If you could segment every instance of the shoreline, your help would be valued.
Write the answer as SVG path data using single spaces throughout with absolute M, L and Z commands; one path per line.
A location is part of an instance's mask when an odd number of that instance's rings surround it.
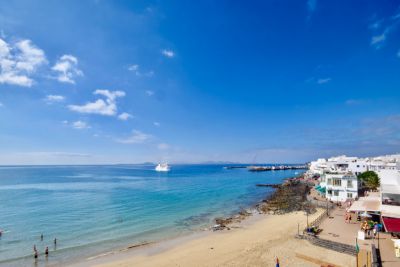
M 72 265 L 74 267 L 89 266 L 110 267 L 141 266 L 145 267 L 156 266 L 274 266 L 275 257 L 279 258 L 282 266 L 319 266 L 312 262 L 318 260 L 338 266 L 355 266 L 355 258 L 349 255 L 339 253 L 315 246 L 305 240 L 296 239 L 297 227 L 305 228 L 306 220 L 305 212 L 292 212 L 281 215 L 258 214 L 250 217 L 226 231 L 206 231 L 156 243 L 92 259 L 87 259 Z M 309 219 L 317 218 L 324 210 L 319 208 Z
M 70 266 L 84 266 L 88 264 L 95 265 L 114 260 L 114 261 L 124 254 L 140 255 L 142 253 L 159 253 L 164 250 L 168 250 L 170 246 L 174 247 L 177 243 L 188 242 L 198 239 L 205 238 L 215 232 L 229 232 L 230 230 L 239 229 L 244 227 L 248 227 L 252 224 L 269 217 L 273 214 L 286 214 L 295 211 L 299 211 L 298 207 L 290 210 L 286 210 L 278 208 L 272 209 L 270 202 L 282 197 L 282 188 L 289 188 L 293 185 L 305 184 L 304 177 L 304 173 L 303 173 L 294 177 L 287 178 L 282 180 L 281 184 L 272 188 L 276 189 L 272 193 L 268 195 L 262 200 L 255 203 L 250 206 L 232 214 L 231 216 L 214 218 L 216 225 L 199 229 L 180 235 L 156 241 L 144 242 L 136 244 L 132 244 L 115 250 L 108 251 L 79 260 L 71 264 Z M 304 198 L 309 191 L 304 191 L 302 193 Z

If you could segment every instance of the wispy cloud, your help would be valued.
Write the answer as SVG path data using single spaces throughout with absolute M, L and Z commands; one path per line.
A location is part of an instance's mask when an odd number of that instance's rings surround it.
M 371 45 L 376 46 L 376 48 L 380 48 L 381 47 L 381 43 L 383 43 L 386 39 L 386 32 L 381 33 L 383 34 L 377 35 L 372 37 L 371 41 Z
M 150 96 L 154 95 L 154 91 L 148 90 L 146 90 L 145 93 L 149 96 Z
M 60 152 L 38 151 L 36 152 L 23 152 L 17 153 L 15 154 L 22 155 L 41 156 L 49 156 L 66 157 L 90 157 L 93 155 L 82 153 L 64 152 Z
M 369 28 L 373 31 L 373 36 L 372 36 L 370 44 L 377 49 L 380 49 L 383 45 L 387 39 L 389 34 L 395 30 L 398 26 L 400 22 L 400 12 L 398 11 L 395 15 L 389 18 L 386 18 L 378 20 L 371 24 L 370 24 Z M 379 33 L 378 34 L 378 30 L 381 29 L 383 24 L 385 26 L 384 30 Z
M 52 103 L 59 102 L 63 102 L 65 99 L 65 97 L 60 95 L 47 95 L 44 99 L 44 101 L 50 104 Z
M 160 150 L 168 150 L 170 147 L 171 146 L 166 143 L 161 143 L 157 145 L 157 148 Z
M 325 84 L 331 82 L 332 79 L 330 78 L 321 78 L 317 80 L 317 83 L 320 84 Z
M 4 107 L 4 105 L 1 101 L 0 103 L 0 108 L 3 107 Z
M 62 122 L 65 126 L 72 127 L 72 128 L 81 130 L 83 129 L 87 129 L 91 128 L 86 122 L 79 120 L 78 121 L 70 122 L 66 120 L 62 121 Z
M 171 50 L 167 49 L 163 49 L 161 52 L 165 57 L 169 58 L 173 58 L 175 56 L 175 52 Z
M 397 57 L 399 57 L 400 59 L 400 48 L 397 53 Z
M 135 64 L 128 66 L 128 70 L 133 72 L 137 72 L 139 69 L 139 65 L 138 64 Z
M 132 115 L 128 113 L 124 112 L 118 115 L 118 117 L 119 120 L 125 121 L 129 119 L 133 118 L 133 115 Z
M 150 77 L 154 76 L 154 71 L 150 70 L 151 71 L 144 71 L 144 72 L 140 70 L 140 66 L 138 64 L 134 64 L 129 66 L 128 65 L 128 70 L 134 73 L 135 73 L 136 76 L 141 77 L 141 76 L 146 77 Z
M 0 84 L 6 84 L 30 87 L 34 83 L 34 79 L 30 76 L 35 73 L 40 66 L 46 64 L 47 62 L 44 51 L 33 45 L 30 40 L 25 40 L 19 41 L 13 44 L 8 43 L 2 39 L 0 39 Z
M 308 0 L 307 3 L 308 15 L 307 19 L 310 20 L 312 15 L 315 11 L 317 7 L 317 0 Z
M 54 72 L 58 73 L 57 80 L 60 82 L 75 84 L 75 80 L 74 79 L 78 76 L 83 76 L 83 72 L 79 69 L 78 68 L 78 60 L 75 56 L 69 55 L 64 55 L 60 57 L 56 63 L 52 68 Z
M 127 137 L 123 138 L 116 139 L 116 142 L 126 144 L 142 144 L 147 142 L 153 138 L 152 135 L 148 134 L 142 132 L 137 130 L 133 130 L 131 135 Z
M 157 127 L 159 127 L 161 124 L 158 122 L 153 122 L 153 125 Z
M 77 121 L 76 121 L 72 123 L 72 127 L 75 129 L 86 129 L 91 128 L 87 123 L 79 120 Z
M 317 6 L 317 0 L 308 0 L 307 3 L 307 7 L 309 11 L 310 13 L 311 11 L 311 13 L 315 11 Z
M 351 106 L 355 105 L 359 105 L 365 102 L 363 101 L 365 100 L 357 99 L 349 99 L 345 101 L 345 104 Z
M 119 91 L 99 90 L 101 89 L 94 91 L 93 95 L 101 95 L 105 97 L 105 99 L 98 99 L 94 102 L 89 102 L 83 105 L 69 105 L 68 108 L 73 111 L 81 113 L 95 114 L 109 116 L 115 116 L 117 113 L 117 109 L 116 98 L 125 96 L 125 91 Z

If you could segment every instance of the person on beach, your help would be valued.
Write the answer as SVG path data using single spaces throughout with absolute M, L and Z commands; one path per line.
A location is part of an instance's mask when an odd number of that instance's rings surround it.
M 33 250 L 34 251 L 35 251 L 36 253 L 37 249 L 35 244 L 34 243 Z
M 279 258 L 276 258 L 276 267 L 280 267 L 279 260 Z
M 41 241 L 43 241 L 43 234 L 41 234 Z
M 48 257 L 49 253 L 49 251 L 48 247 L 46 247 L 45 252 L 46 257 Z
M 55 237 L 54 242 L 55 247 L 57 244 L 57 239 Z
M 36 249 L 34 252 L 34 258 L 37 259 L 38 259 L 38 252 Z

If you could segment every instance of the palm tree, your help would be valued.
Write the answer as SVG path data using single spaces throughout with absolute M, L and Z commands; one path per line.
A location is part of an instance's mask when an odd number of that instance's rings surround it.
M 380 180 L 378 175 L 373 171 L 367 171 L 365 172 L 360 174 L 358 177 L 364 184 L 368 189 L 372 190 L 376 190 L 380 185 Z

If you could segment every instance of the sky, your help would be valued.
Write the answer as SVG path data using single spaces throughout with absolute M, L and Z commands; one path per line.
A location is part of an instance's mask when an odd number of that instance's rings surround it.
M 376 0 L 310 0 L 298 1 L 280 0 L 250 1 L 108 1 L 104 0 L 70 1 L 10 1 L 0 2 L 0 164 L 86 164 L 155 162 L 188 163 L 223 161 L 250 163 L 301 163 L 318 158 L 342 154 L 365 157 L 400 152 L 400 1 Z

